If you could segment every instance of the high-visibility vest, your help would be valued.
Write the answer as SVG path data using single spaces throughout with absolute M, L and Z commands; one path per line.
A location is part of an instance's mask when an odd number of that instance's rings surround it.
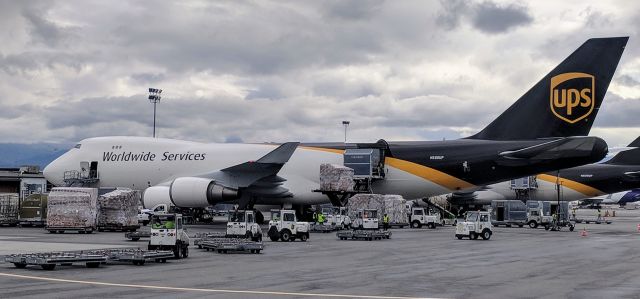
M 383 222 L 385 223 L 389 223 L 389 216 L 385 215 L 383 218 Z

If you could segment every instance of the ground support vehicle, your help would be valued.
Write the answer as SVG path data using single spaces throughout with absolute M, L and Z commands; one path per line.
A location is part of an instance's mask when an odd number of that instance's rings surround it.
M 322 207 L 322 213 L 325 217 L 325 222 L 322 224 L 326 226 L 331 226 L 338 230 L 343 229 L 349 228 L 351 225 L 351 220 L 347 212 L 347 208 L 343 207 Z
M 149 209 L 143 209 L 139 211 L 137 217 L 138 222 L 145 226 L 149 224 L 151 216 L 153 213 L 153 211 Z
M 181 214 L 158 214 L 154 214 L 151 218 L 151 235 L 147 250 L 171 250 L 174 254 L 174 258 L 179 259 L 188 257 L 188 247 L 190 243 L 190 240 L 183 226 L 182 218 Z
M 298 239 L 304 242 L 309 238 L 310 224 L 307 222 L 298 222 L 294 210 L 271 210 L 271 219 L 269 223 L 268 237 L 274 242 L 280 240 L 286 242 Z
M 140 231 L 126 232 L 125 234 L 125 238 L 133 241 L 137 241 L 141 239 L 142 238 L 150 238 L 151 236 L 151 232 L 148 230 L 138 230 Z
M 441 223 L 439 214 L 434 215 L 430 213 L 429 214 L 429 210 L 422 207 L 412 207 L 411 212 L 410 222 L 412 228 L 421 228 L 422 226 L 426 226 L 432 229 L 435 229 L 437 225 Z
M 238 211 L 233 211 L 229 213 L 228 221 L 226 227 L 226 233 L 225 237 L 230 238 L 244 238 L 249 239 L 253 241 L 261 241 L 263 236 L 262 230 L 260 226 L 256 221 L 255 212 L 251 210 L 242 210 Z
M 467 212 L 467 216 L 464 222 L 458 222 L 455 235 L 457 239 L 461 239 L 467 237 L 471 240 L 479 239 L 477 238 L 480 237 L 485 240 L 489 240 L 493 233 L 492 228 L 490 217 L 490 213 L 483 211 L 470 211 L 472 212 Z
M 32 194 L 23 200 L 20 206 L 19 221 L 19 226 L 45 226 L 47 213 L 47 194 Z
M 341 240 L 366 240 L 370 241 L 375 240 L 390 239 L 392 232 L 390 231 L 375 230 L 353 229 L 355 230 L 344 231 L 340 231 L 336 233 L 337 237 Z

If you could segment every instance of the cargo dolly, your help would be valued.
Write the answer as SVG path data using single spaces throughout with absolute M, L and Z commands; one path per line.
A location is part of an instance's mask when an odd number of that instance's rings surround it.
M 124 248 L 122 249 L 106 249 L 75 252 L 53 252 L 25 254 L 14 254 L 5 256 L 5 262 L 9 263 L 13 263 L 16 268 L 24 268 L 28 265 L 36 265 L 45 270 L 53 270 L 58 265 L 65 266 L 69 266 L 75 263 L 85 263 L 88 268 L 96 268 L 103 264 L 110 262 L 123 262 L 141 266 L 147 261 L 152 260 L 164 263 L 167 258 L 173 257 L 173 251 L 148 251 L 135 248 Z
M 576 218 L 573 220 L 577 223 L 583 223 L 583 222 L 587 224 L 593 223 L 598 224 L 611 224 L 612 222 L 611 220 L 607 220 L 604 218 L 599 218 L 601 219 L 595 218 L 596 219 L 590 218 L 591 219 L 587 218 L 583 219 L 584 218 Z
M 65 252 L 53 252 L 51 253 L 23 254 L 13 254 L 5 257 L 5 262 L 12 263 L 14 264 L 16 268 L 24 268 L 28 265 L 38 265 L 45 270 L 53 270 L 58 265 L 68 266 L 74 263 L 86 263 L 86 268 L 97 268 L 101 263 L 105 263 L 107 260 L 107 256 L 99 254 Z
M 336 233 L 337 237 L 341 240 L 349 240 L 347 239 L 356 240 L 366 240 L 370 241 L 375 240 L 390 239 L 392 234 L 390 231 L 372 230 L 352 230 L 350 231 L 340 231 Z
M 102 226 L 98 226 L 98 230 L 99 232 L 108 231 L 116 231 L 129 232 L 133 232 L 140 228 L 140 225 L 125 226 L 119 225 L 106 225 Z
M 81 234 L 92 234 L 95 229 L 92 227 L 58 227 L 46 226 L 45 229 L 51 233 L 63 233 L 66 231 L 76 231 Z
M 264 249 L 264 243 L 261 241 L 252 241 L 251 239 L 241 238 L 226 238 L 224 233 L 199 233 L 194 236 L 194 245 L 201 249 L 205 249 L 208 251 L 216 251 L 219 253 L 227 253 L 230 251 L 248 251 L 257 254 Z
M 327 233 L 338 230 L 338 226 L 332 224 L 328 225 L 322 224 L 313 224 L 312 223 L 310 232 L 316 232 Z

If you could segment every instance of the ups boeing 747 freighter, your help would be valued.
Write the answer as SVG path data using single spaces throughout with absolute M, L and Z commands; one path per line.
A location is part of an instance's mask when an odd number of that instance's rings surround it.
M 591 39 L 587 41 L 536 84 L 501 115 L 480 132 L 467 138 L 449 141 L 389 142 L 383 140 L 368 144 L 314 143 L 304 144 L 286 143 L 279 146 L 268 144 L 207 144 L 175 140 L 140 137 L 97 137 L 83 140 L 44 169 L 45 178 L 56 185 L 72 184 L 76 180 L 96 187 L 128 187 L 145 191 L 143 196 L 146 207 L 161 203 L 170 203 L 180 207 L 203 207 L 222 202 L 239 202 L 243 207 L 254 203 L 304 205 L 328 202 L 330 197 L 335 204 L 343 204 L 344 197 L 316 192 L 319 187 L 319 168 L 322 163 L 343 164 L 343 156 L 351 153 L 370 155 L 374 171 L 367 182 L 366 191 L 385 194 L 398 194 L 410 199 L 468 190 L 505 180 L 597 162 L 607 154 L 607 145 L 601 138 L 587 137 L 627 42 L 628 37 Z

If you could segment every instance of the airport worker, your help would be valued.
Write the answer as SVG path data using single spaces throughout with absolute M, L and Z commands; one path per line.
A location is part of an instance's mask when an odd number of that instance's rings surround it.
M 323 224 L 325 222 L 325 218 L 324 214 L 320 213 L 318 215 L 318 220 L 320 224 Z
M 385 231 L 388 230 L 389 227 L 390 217 L 385 213 L 383 217 L 383 227 Z
M 597 220 L 600 221 L 601 219 L 601 211 L 599 207 L 598 209 Z
M 314 211 L 313 216 L 313 221 L 317 223 L 318 221 L 318 213 Z
M 576 218 L 576 208 L 573 208 L 572 211 L 572 219 L 575 220 Z

